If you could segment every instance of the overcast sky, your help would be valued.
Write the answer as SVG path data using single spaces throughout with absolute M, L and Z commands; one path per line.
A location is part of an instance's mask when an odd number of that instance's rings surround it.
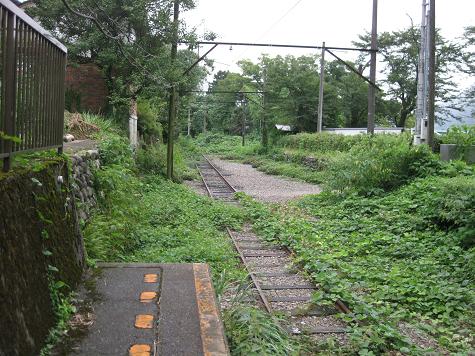
M 188 25 L 197 27 L 199 35 L 206 31 L 212 31 L 218 34 L 218 40 L 232 42 L 261 42 L 312 45 L 320 45 L 324 40 L 327 46 L 352 46 L 351 41 L 357 39 L 357 35 L 371 29 L 372 0 L 197 0 L 197 8 L 183 14 Z M 440 28 L 444 37 L 452 39 L 462 35 L 464 26 L 475 25 L 475 0 L 436 0 L 436 26 Z M 379 0 L 378 9 L 378 32 L 399 30 L 411 25 L 410 16 L 416 25 L 420 25 L 422 0 Z M 219 46 L 209 56 L 216 60 L 215 69 L 237 70 L 236 62 L 245 57 L 256 61 L 262 52 L 272 55 L 279 54 L 288 54 L 299 55 L 313 53 L 305 50 L 280 50 L 268 48 L 235 47 L 230 52 L 229 47 Z M 351 53 L 340 52 L 342 57 L 350 60 L 354 59 Z M 201 54 L 207 49 L 203 48 Z

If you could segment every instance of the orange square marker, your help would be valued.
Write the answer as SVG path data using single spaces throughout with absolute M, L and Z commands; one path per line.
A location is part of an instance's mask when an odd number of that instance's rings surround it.
M 151 346 L 146 344 L 134 344 L 136 345 L 132 345 L 129 350 L 129 356 L 150 356 L 151 354 Z
M 136 315 L 135 323 L 135 327 L 141 329 L 149 329 L 153 328 L 153 316 L 151 315 L 142 314 L 140 315 Z
M 145 274 L 144 277 L 144 282 L 147 283 L 156 283 L 158 280 L 158 275 L 156 274 Z
M 146 291 L 147 292 L 142 292 L 140 295 L 140 301 L 145 303 L 152 302 L 154 298 L 158 297 L 156 292 Z

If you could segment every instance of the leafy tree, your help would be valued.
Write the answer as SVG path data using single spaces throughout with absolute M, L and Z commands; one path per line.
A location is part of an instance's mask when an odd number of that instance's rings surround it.
M 418 65 L 420 30 L 413 25 L 405 30 L 380 33 L 378 38 L 379 46 L 379 52 L 384 62 L 383 71 L 387 77 L 382 81 L 387 85 L 387 93 L 389 98 L 399 103 L 399 109 L 394 118 L 394 125 L 404 127 L 407 119 L 416 108 Z M 452 103 L 458 94 L 456 83 L 452 79 L 453 73 L 461 60 L 463 45 L 446 40 L 437 31 L 436 38 L 436 93 L 438 113 L 448 113 L 445 109 L 451 104 L 452 108 L 457 109 Z M 370 48 L 370 34 L 359 35 L 359 40 L 354 42 L 355 47 Z M 360 57 L 360 63 L 367 62 L 366 54 Z
M 28 9 L 30 14 L 36 18 L 68 47 L 69 62 L 94 62 L 101 68 L 106 78 L 109 89 L 110 109 L 125 113 L 134 109 L 138 98 L 148 99 L 160 115 L 166 115 L 165 104 L 168 95 L 167 90 L 172 82 L 180 82 L 182 91 L 196 86 L 207 75 L 203 68 L 194 69 L 187 77 L 181 74 L 197 58 L 191 50 L 179 51 L 176 65 L 172 67 L 170 63 L 170 44 L 173 39 L 173 27 L 172 18 L 174 0 L 35 0 L 35 6 Z M 195 40 L 195 34 L 188 32 L 184 23 L 181 23 L 179 34 L 180 39 Z M 190 0 L 181 0 L 180 5 L 182 11 L 194 8 L 194 2 Z

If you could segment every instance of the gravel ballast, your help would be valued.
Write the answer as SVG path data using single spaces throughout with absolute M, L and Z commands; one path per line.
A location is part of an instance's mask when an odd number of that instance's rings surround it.
M 267 202 L 283 202 L 297 198 L 309 194 L 317 194 L 321 192 L 321 187 L 311 184 L 269 175 L 259 171 L 250 165 L 222 160 L 214 157 L 210 158 L 213 164 L 218 168 L 228 181 L 236 190 L 241 191 L 251 196 L 257 200 Z

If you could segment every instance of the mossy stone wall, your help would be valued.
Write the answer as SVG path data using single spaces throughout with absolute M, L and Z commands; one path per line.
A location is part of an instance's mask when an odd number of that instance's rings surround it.
M 84 264 L 84 250 L 81 232 L 77 220 L 74 199 L 70 194 L 69 169 L 66 161 L 59 159 L 46 162 L 40 167 L 15 171 L 0 175 L 0 355 L 37 355 L 41 349 L 50 329 L 56 322 L 51 300 L 48 278 L 65 282 L 72 290 L 80 280 Z

